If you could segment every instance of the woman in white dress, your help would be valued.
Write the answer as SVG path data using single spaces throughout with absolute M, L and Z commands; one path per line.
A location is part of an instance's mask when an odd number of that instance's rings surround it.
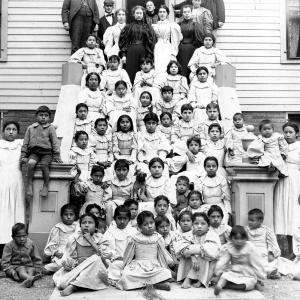
M 123 9 L 118 9 L 116 12 L 117 23 L 114 25 L 107 28 L 104 34 L 103 38 L 103 42 L 105 46 L 104 52 L 107 56 L 108 57 L 112 57 L 110 56 L 115 55 L 119 56 L 119 50 L 120 52 L 119 45 L 119 38 L 122 30 L 125 26 L 126 24 L 126 11 Z
M 284 137 L 288 144 L 288 148 L 287 157 L 285 161 L 286 167 L 287 165 L 288 176 L 280 179 L 275 189 L 274 204 L 275 233 L 281 235 L 287 235 L 289 252 L 292 253 L 292 237 L 296 232 L 300 224 L 300 173 L 300 141 L 296 141 L 299 131 L 297 124 L 288 122 L 283 127 Z
M 11 121 L 4 124 L 3 129 L 3 140 L 0 140 L 0 218 L 0 224 L 1 228 L 0 237 L 0 244 L 5 244 L 11 240 L 11 229 L 14 224 L 18 222 L 24 223 L 25 217 L 24 188 L 22 176 L 20 169 L 20 164 L 21 148 L 24 140 L 16 139 L 19 132 L 19 123 Z
M 168 21 L 168 17 L 169 13 L 169 9 L 166 5 L 161 5 L 158 12 L 159 20 L 157 24 L 152 25 L 157 38 L 157 42 L 154 49 L 154 59 L 155 69 L 157 73 L 166 73 L 168 63 L 172 60 L 176 60 L 176 57 L 178 53 L 178 47 L 180 42 L 182 38 L 180 27 L 177 23 Z

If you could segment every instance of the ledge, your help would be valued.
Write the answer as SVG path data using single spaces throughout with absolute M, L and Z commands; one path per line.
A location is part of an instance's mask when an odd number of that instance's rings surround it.
M 60 163 L 51 163 L 50 168 L 50 180 L 54 179 L 63 180 L 68 180 L 70 181 L 74 179 L 75 175 L 76 174 L 72 174 L 71 171 L 74 166 L 73 164 L 68 164 L 64 163 L 58 164 Z M 41 166 L 39 163 L 36 167 L 36 169 L 34 175 L 34 179 L 41 179 L 43 178 L 42 173 Z

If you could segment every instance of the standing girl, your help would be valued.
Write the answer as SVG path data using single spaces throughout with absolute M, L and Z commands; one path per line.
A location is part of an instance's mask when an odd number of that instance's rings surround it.
M 173 261 L 170 255 L 165 248 L 163 238 L 159 233 L 155 232 L 155 226 L 154 217 L 152 213 L 148 211 L 143 211 L 137 216 L 137 221 L 140 232 L 133 236 L 128 243 L 124 255 L 124 262 L 121 280 L 117 283 L 117 287 L 121 289 L 128 290 L 136 289 L 144 287 L 147 284 L 154 284 L 154 288 L 161 289 L 170 290 L 170 286 L 166 281 L 171 278 L 171 272 L 168 268 L 169 265 L 173 265 Z
M 24 222 L 25 218 L 25 208 L 24 189 L 22 175 L 20 168 L 21 146 L 22 148 L 23 140 L 17 139 L 19 131 L 19 124 L 14 121 L 8 121 L 3 126 L 3 140 L 0 140 L 0 179 L 1 183 L 0 188 L 0 223 L 1 227 L 0 240 L 0 245 L 8 243 L 11 239 L 11 227 L 17 222 Z
M 66 245 L 65 252 L 62 258 L 62 268 L 53 275 L 53 280 L 58 289 L 61 290 L 61 296 L 68 296 L 79 289 L 82 288 L 93 290 L 101 290 L 108 287 L 107 275 L 107 271 L 104 263 L 106 258 L 110 258 L 111 253 L 107 252 L 109 248 L 108 241 L 104 239 L 102 234 L 96 232 L 98 225 L 98 220 L 94 215 L 88 214 L 84 214 L 79 218 L 80 231 L 73 235 Z

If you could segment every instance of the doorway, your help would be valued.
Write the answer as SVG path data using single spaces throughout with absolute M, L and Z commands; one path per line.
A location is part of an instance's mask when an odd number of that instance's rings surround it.
M 129 0 L 125 1 L 127 2 L 126 6 L 126 10 L 130 13 L 133 7 L 137 5 L 140 5 L 144 7 L 146 6 L 146 2 L 149 0 Z M 157 8 L 161 5 L 166 3 L 166 1 L 162 0 L 151 0 L 153 1 L 156 8 Z

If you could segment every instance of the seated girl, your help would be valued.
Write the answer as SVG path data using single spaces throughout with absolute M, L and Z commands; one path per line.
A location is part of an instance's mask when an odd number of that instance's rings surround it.
M 57 223 L 51 230 L 44 250 L 44 254 L 46 257 L 51 259 L 51 263 L 46 264 L 44 268 L 49 272 L 46 273 L 53 273 L 57 271 L 62 267 L 62 263 L 61 259 L 64 253 L 65 247 L 69 238 L 74 234 L 77 225 L 76 218 L 76 207 L 71 204 L 64 204 L 61 209 L 60 214 L 62 222 Z
M 209 230 L 209 219 L 205 213 L 198 212 L 192 215 L 193 228 L 192 232 L 182 238 L 181 243 L 177 250 L 177 254 L 180 258 L 177 277 L 177 281 L 185 280 L 184 281 L 181 287 L 186 289 L 191 287 L 192 282 L 194 281 L 193 286 L 198 288 L 202 286 L 207 288 L 213 275 L 217 257 L 218 257 L 221 245 L 217 234 Z
M 173 124 L 172 114 L 168 112 L 162 112 L 159 118 L 160 119 L 160 123 L 157 128 L 158 131 L 163 134 L 170 145 L 171 145 L 171 139 L 172 133 L 174 130 L 174 122 Z
M 127 290 L 142 288 L 147 284 L 153 284 L 155 288 L 160 289 L 170 290 L 170 285 L 166 281 L 172 278 L 171 273 L 167 266 L 172 266 L 174 263 L 171 256 L 165 248 L 163 237 L 159 233 L 155 232 L 155 223 L 153 214 L 148 211 L 143 211 L 138 215 L 137 220 L 139 232 L 130 239 L 126 248 L 123 259 L 124 263 L 121 278 L 117 284 L 117 288 Z
M 178 233 L 182 236 L 183 236 L 189 233 L 192 229 L 192 213 L 189 211 L 183 211 L 179 214 L 178 219 L 178 224 L 177 229 L 178 227 Z
M 202 196 L 200 192 L 196 190 L 193 190 L 189 193 L 188 198 L 188 206 L 181 211 L 181 212 L 185 211 L 189 211 L 193 214 L 197 212 L 204 212 L 204 208 L 202 206 Z
M 248 241 L 248 237 L 245 229 L 241 226 L 234 226 L 229 236 L 230 242 L 226 244 L 222 250 L 222 254 L 218 259 L 215 269 L 215 274 L 217 277 L 217 283 L 214 292 L 217 296 L 225 286 L 226 288 L 238 290 L 252 290 L 261 286 L 260 282 L 266 278 L 266 273 L 263 266 L 262 259 L 257 252 L 255 247 L 252 243 Z
M 129 223 L 132 227 L 137 228 L 137 218 L 139 207 L 139 202 L 133 199 L 129 199 L 124 202 L 124 206 L 125 206 L 129 209 L 131 216 Z
M 170 230 L 172 231 L 176 231 L 176 224 L 175 220 L 172 215 L 170 211 L 170 202 L 168 198 L 168 197 L 161 195 L 159 196 L 157 196 L 154 200 L 154 216 L 157 217 L 162 217 L 166 216 L 168 218 L 170 225 Z
M 98 221 L 97 232 L 103 234 L 105 233 L 107 229 L 106 220 L 106 211 L 98 205 L 94 203 L 86 206 L 85 213 L 86 214 L 90 214 L 94 215 L 97 219 Z
M 76 232 L 68 242 L 66 246 L 64 254 L 62 258 L 62 268 L 53 275 L 53 280 L 56 286 L 60 291 L 61 296 L 68 296 L 79 289 L 100 290 L 108 288 L 108 278 L 105 259 L 109 259 L 112 255 L 109 251 L 109 246 L 108 241 L 104 239 L 102 234 L 96 232 L 98 225 L 98 220 L 93 214 L 84 214 L 79 218 L 80 231 Z
M 143 91 L 140 95 L 139 100 L 140 100 L 137 109 L 137 130 L 140 131 L 145 131 L 144 117 L 149 113 L 155 113 L 156 111 L 156 109 L 154 105 L 153 104 L 153 98 L 151 93 L 147 91 Z

